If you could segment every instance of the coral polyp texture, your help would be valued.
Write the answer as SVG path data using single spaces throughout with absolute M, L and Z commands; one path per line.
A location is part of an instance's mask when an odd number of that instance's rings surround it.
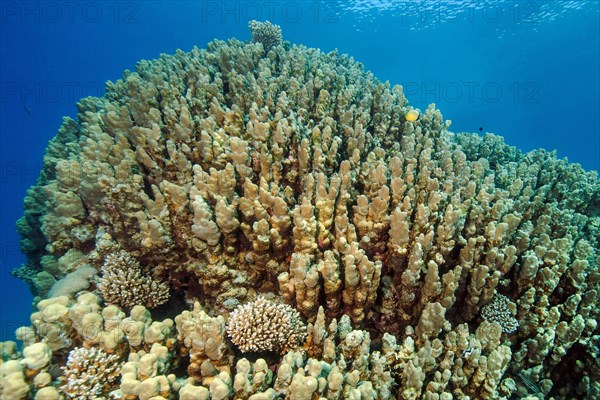
M 227 329 L 233 343 L 243 352 L 277 351 L 281 353 L 285 353 L 303 345 L 307 333 L 306 326 L 297 311 L 287 304 L 278 304 L 267 300 L 262 296 L 254 301 L 238 307 L 231 313 Z
M 482 318 L 491 322 L 497 322 L 501 326 L 503 331 L 507 333 L 513 333 L 518 327 L 518 320 L 514 317 L 516 313 L 516 305 L 510 301 L 507 297 L 500 294 L 495 294 L 492 298 L 489 303 L 482 308 L 480 313 Z
M 119 81 L 107 83 L 105 96 L 80 100 L 77 121 L 67 118 L 48 147 L 39 181 L 27 193 L 24 215 L 18 224 L 27 261 L 18 271 L 37 296 L 31 325 L 16 332 L 24 347 L 22 355 L 10 344 L 2 345 L 2 399 L 55 398 L 69 396 L 59 368 L 67 365 L 70 350 L 96 348 L 124 362 L 114 386 L 104 384 L 102 397 L 120 399 L 426 399 L 599 398 L 600 181 L 596 175 L 540 149 L 524 155 L 495 135 L 454 134 L 433 104 L 414 118 L 401 86 L 380 82 L 351 57 L 277 41 L 270 46 L 233 39 L 139 63 Z M 308 322 L 304 335 L 298 322 L 293 349 L 287 342 L 257 355 L 247 353 L 252 337 L 237 337 L 236 322 L 263 297 L 278 303 L 284 315 Z M 126 254 L 142 269 L 143 282 L 153 281 L 161 288 L 126 298 L 120 291 L 132 282 L 106 271 L 113 255 Z M 166 300 L 168 286 L 171 300 L 151 313 L 146 309 Z M 65 295 L 45 299 L 49 292 Z
M 149 276 L 144 275 L 141 267 L 137 261 L 124 251 L 119 251 L 121 252 L 108 254 L 101 268 L 102 276 L 98 281 L 98 288 L 105 302 L 122 306 L 128 308 L 141 304 L 149 308 L 154 308 L 168 301 L 169 295 L 169 287 L 164 283 L 155 281 Z
M 74 399 L 101 398 L 118 379 L 120 372 L 119 357 L 116 355 L 108 355 L 102 350 L 93 347 L 89 348 L 75 348 L 70 351 L 61 378 L 64 383 L 62 390 L 66 397 L 70 399 Z

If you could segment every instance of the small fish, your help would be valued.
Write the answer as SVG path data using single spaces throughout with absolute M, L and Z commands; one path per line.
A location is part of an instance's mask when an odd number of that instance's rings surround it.
M 479 131 L 482 132 L 483 131 L 483 127 L 479 127 Z
M 526 376 L 522 373 L 517 373 L 517 375 L 525 386 L 526 386 L 528 390 L 532 392 L 533 394 L 540 393 L 541 393 L 539 386 L 528 377 Z
M 30 115 L 32 115 L 32 112 L 30 108 L 26 106 L 24 106 L 24 108 L 25 112 L 26 112 Z

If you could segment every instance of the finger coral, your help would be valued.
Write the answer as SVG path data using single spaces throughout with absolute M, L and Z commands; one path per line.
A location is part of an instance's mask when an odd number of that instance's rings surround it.
M 305 325 L 297 311 L 288 305 L 271 302 L 263 297 L 259 297 L 254 301 L 238 307 L 230 314 L 227 330 L 232 342 L 243 352 L 275 351 L 285 353 L 298 347 L 302 346 L 307 334 Z
M 132 362 L 122 370 L 121 392 L 133 399 L 141 392 L 225 398 L 234 394 L 270 396 L 345 398 L 524 398 L 534 394 L 556 399 L 593 398 L 600 392 L 600 360 L 598 354 L 600 306 L 600 181 L 597 175 L 541 149 L 524 154 L 492 135 L 454 134 L 434 104 L 416 115 L 400 87 L 381 82 L 349 56 L 293 45 L 271 46 L 266 57 L 264 44 L 230 40 L 140 63 L 116 82 L 108 82 L 105 97 L 81 99 L 77 121 L 67 118 L 48 147 L 41 176 L 26 196 L 24 217 L 17 223 L 27 260 L 22 273 L 41 297 L 51 281 L 60 280 L 86 265 L 104 271 L 100 287 L 106 306 L 96 294 L 70 292 L 60 297 L 39 300 L 30 326 L 19 330 L 19 336 L 28 346 L 43 340 L 56 355 L 75 347 L 97 345 Z M 250 305 L 261 295 L 294 308 L 308 323 L 308 335 L 303 347 L 266 363 L 280 366 L 270 382 L 264 365 L 241 362 L 225 330 L 240 305 Z M 146 308 L 157 304 L 166 294 L 158 277 L 169 287 L 173 299 L 193 307 L 190 311 L 173 310 L 163 322 L 152 321 Z M 11 364 L 14 385 L 24 394 L 31 378 Z M 137 369 L 154 342 L 161 345 L 146 360 L 153 367 L 142 373 Z M 142 279 L 143 297 L 134 291 L 128 275 Z M 166 360 L 187 373 L 188 382 L 180 382 Z M 510 315 L 499 313 L 498 302 L 509 305 Z

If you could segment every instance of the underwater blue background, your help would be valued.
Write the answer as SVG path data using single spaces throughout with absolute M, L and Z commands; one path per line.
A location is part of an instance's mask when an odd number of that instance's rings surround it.
M 422 109 L 434 102 L 446 118 L 452 120 L 451 131 L 491 132 L 505 137 L 506 142 L 525 151 L 540 147 L 552 150 L 587 169 L 600 170 L 599 33 L 599 2 L 587 1 L 338 1 L 88 1 L 70 2 L 6 0 L 0 3 L 0 291 L 0 341 L 13 337 L 16 327 L 29 324 L 32 297 L 24 283 L 10 276 L 10 271 L 25 261 L 19 250 L 15 222 L 22 215 L 22 204 L 26 189 L 36 182 L 47 142 L 55 135 L 63 116 L 76 117 L 76 103 L 79 98 L 104 94 L 104 81 L 119 79 L 125 69 L 134 70 L 137 60 L 157 58 L 160 53 L 172 53 L 177 49 L 188 51 L 195 45 L 203 49 L 210 40 L 234 38 L 249 40 L 248 20 L 269 20 L 282 26 L 284 40 L 330 51 L 337 49 L 363 63 L 380 80 L 403 85 L 410 104 Z

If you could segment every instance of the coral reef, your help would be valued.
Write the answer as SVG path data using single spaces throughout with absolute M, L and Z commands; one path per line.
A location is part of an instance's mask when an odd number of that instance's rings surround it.
M 302 320 L 299 313 L 289 305 L 274 303 L 261 296 L 254 301 L 238 307 L 230 314 L 227 330 L 232 342 L 243 352 L 275 351 L 285 353 L 304 344 L 306 337 L 306 326 Z
M 523 155 L 494 135 L 453 134 L 434 104 L 416 114 L 404 96 L 402 87 L 380 82 L 350 57 L 284 43 L 275 35 L 267 42 L 213 41 L 204 51 L 196 48 L 141 63 L 117 82 L 108 82 L 105 97 L 81 99 L 77 121 L 66 118 L 56 137 L 49 144 L 38 184 L 29 190 L 18 226 L 27 260 L 20 273 L 39 297 L 31 325 L 16 332 L 24 347 L 23 354 L 2 362 L 2 391 L 20 399 L 61 388 L 55 380 L 38 388 L 56 366 L 65 366 L 71 349 L 95 347 L 124 361 L 118 387 L 109 396 L 130 399 L 208 398 L 217 399 L 320 398 L 425 399 L 596 398 L 600 393 L 600 287 L 600 183 L 598 176 L 540 149 Z M 260 354 L 260 358 L 240 353 L 225 331 L 240 305 L 251 304 L 262 296 L 293 307 L 308 323 L 306 341 L 284 355 Z M 104 280 L 54 298 L 44 299 L 50 284 L 89 266 L 104 272 Z M 142 275 L 135 275 L 150 285 L 140 298 L 109 284 L 111 254 Z M 163 321 L 153 321 L 147 308 L 165 300 L 165 286 L 170 287 L 170 307 L 156 308 Z M 126 270 L 113 281 L 132 288 Z

